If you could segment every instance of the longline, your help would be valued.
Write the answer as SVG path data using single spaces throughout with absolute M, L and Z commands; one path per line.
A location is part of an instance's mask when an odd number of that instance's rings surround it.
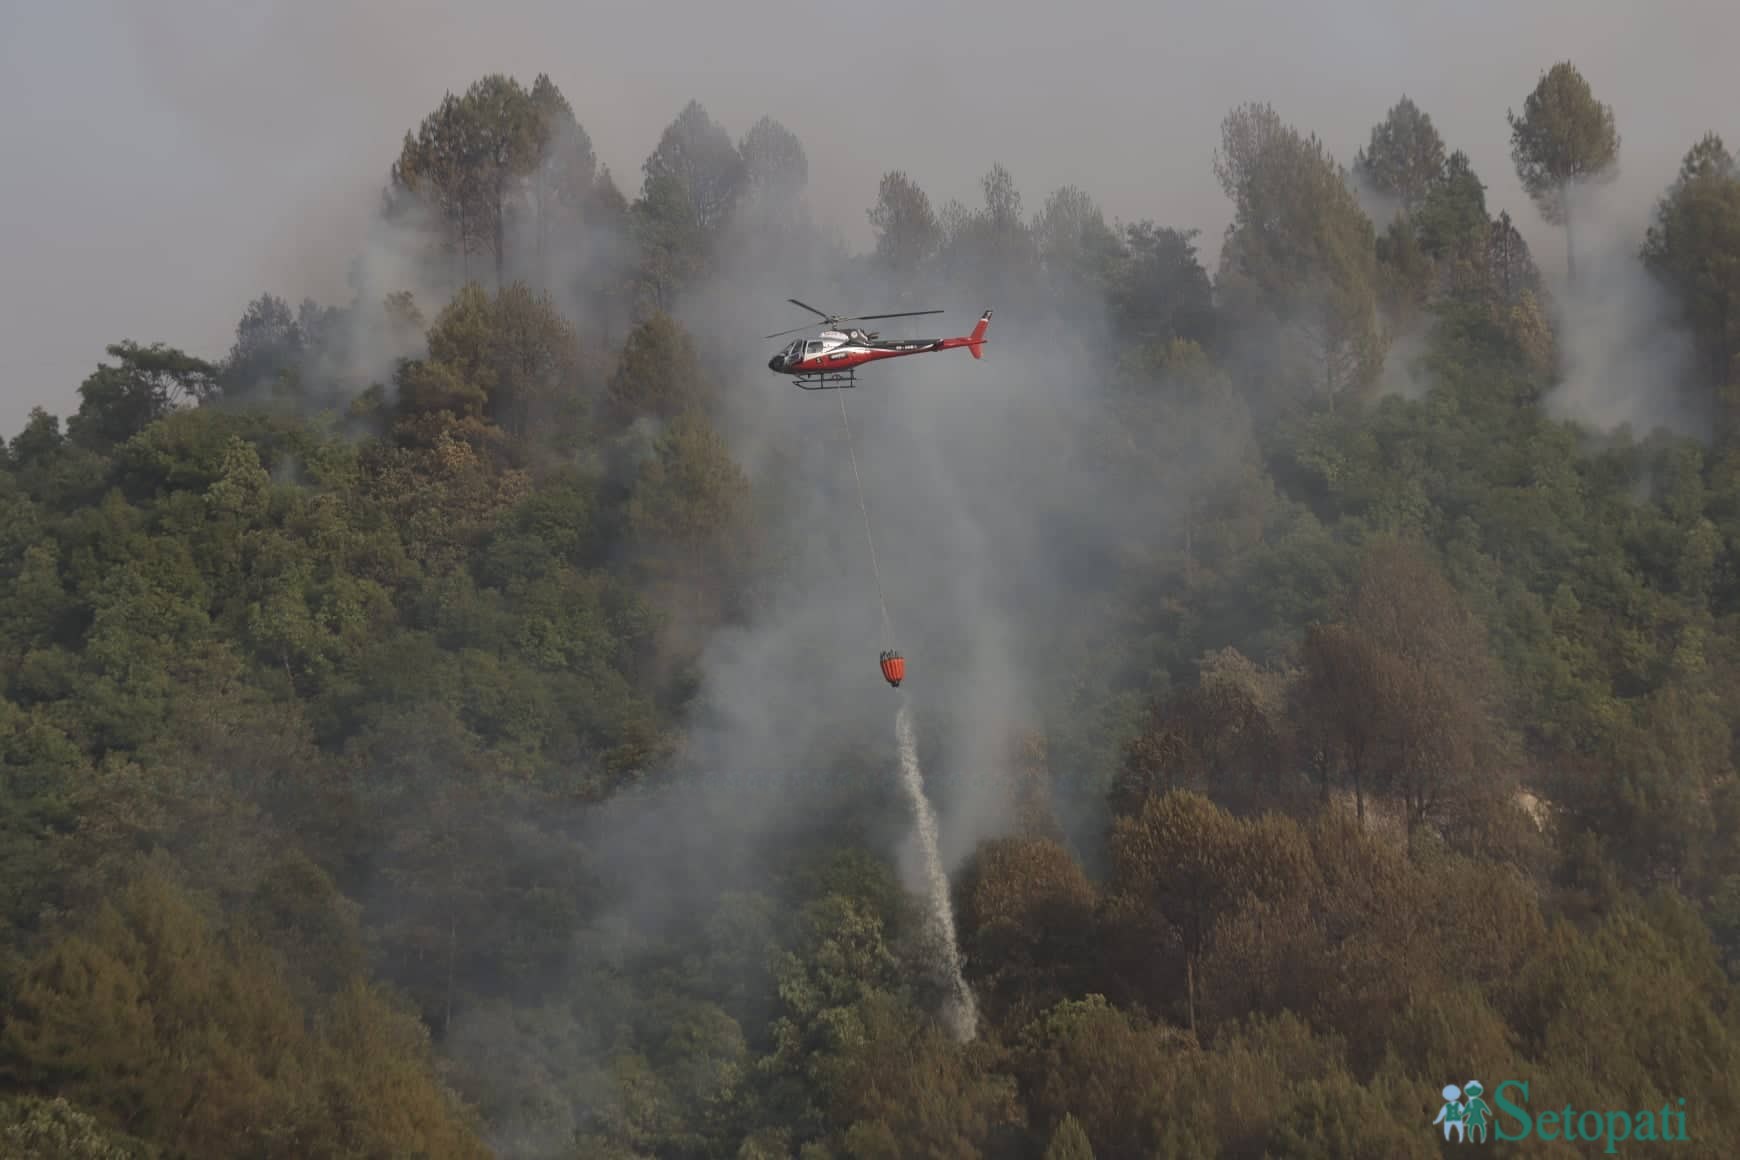
M 885 631 L 892 637 L 892 627 L 880 578 L 870 520 L 867 509 L 861 477 L 856 461 L 852 435 L 847 414 L 844 392 L 838 398 L 857 490 L 857 494 L 866 534 L 875 585 Z

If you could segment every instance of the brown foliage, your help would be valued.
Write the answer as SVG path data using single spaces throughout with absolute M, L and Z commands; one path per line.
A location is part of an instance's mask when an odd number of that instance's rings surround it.
M 1052 804 L 1052 782 L 1045 735 L 1040 731 L 1029 729 L 1016 732 L 1012 747 L 1017 832 L 1024 836 L 1062 839 L 1063 833 Z
M 833 1071 L 831 1115 L 844 1126 L 848 1155 L 892 1159 L 917 1156 L 940 1160 L 974 1160 L 993 1151 L 993 1143 L 1026 1125 L 1013 1083 L 974 1065 L 974 1056 L 960 1052 L 935 1026 L 879 995 L 865 1005 L 865 1039 Z
M 1260 670 L 1232 649 L 1204 660 L 1202 680 L 1153 703 L 1144 730 L 1126 747 L 1124 764 L 1109 797 L 1114 814 L 1138 814 L 1147 798 L 1173 789 L 1192 789 L 1239 810 L 1253 808 L 1260 802 L 1282 806 L 1298 796 L 1286 769 L 1290 748 L 1289 725 L 1284 715 L 1284 675 Z
M 1506 796 L 1512 785 L 1510 758 L 1500 716 L 1502 689 L 1484 627 L 1419 548 L 1396 541 L 1380 541 L 1368 551 L 1349 599 L 1344 622 L 1309 628 L 1303 646 L 1303 675 L 1294 700 L 1304 758 L 1317 773 L 1325 796 L 1337 782 L 1350 788 L 1363 823 L 1369 796 L 1377 793 L 1400 802 L 1410 839 L 1419 825 L 1464 827 L 1490 816 L 1492 803 Z
M 974 986 L 983 999 L 987 1013 L 997 1021 L 1029 1014 L 1079 990 L 1094 971 L 1099 956 L 1094 945 L 1096 895 L 1092 884 L 1066 848 L 1051 838 L 1003 838 L 986 843 L 978 850 L 963 879 L 958 914 L 959 933 Z
M 1111 969 L 1120 991 L 1156 1009 L 1172 1006 L 1182 988 L 1185 1021 L 1194 1024 L 1197 971 L 1201 956 L 1218 921 L 1256 899 L 1281 899 L 1307 889 L 1313 872 L 1303 834 L 1295 822 L 1273 814 L 1247 821 L 1238 819 L 1197 793 L 1176 791 L 1148 800 L 1139 816 L 1116 819 L 1111 838 L 1112 876 L 1105 895 L 1104 918 L 1110 927 Z
M 439 1156 L 483 1156 L 487 1153 L 436 1078 L 425 1030 L 415 1019 L 388 1006 L 372 987 L 355 978 L 311 1027 L 283 980 L 281 965 L 259 942 L 220 934 L 170 879 L 155 871 L 137 880 L 81 925 L 42 950 L 28 965 L 0 1040 L 0 1066 L 11 1081 L 30 1091 L 64 1094 L 110 1126 L 189 1155 L 250 1155 L 268 1158 L 353 1154 L 408 1148 Z

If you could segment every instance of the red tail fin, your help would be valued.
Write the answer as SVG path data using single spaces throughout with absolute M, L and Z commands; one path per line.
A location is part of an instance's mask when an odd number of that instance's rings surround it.
M 972 355 L 976 360 L 982 358 L 982 348 L 992 312 L 991 310 L 987 310 L 980 319 L 969 337 L 969 348 Z

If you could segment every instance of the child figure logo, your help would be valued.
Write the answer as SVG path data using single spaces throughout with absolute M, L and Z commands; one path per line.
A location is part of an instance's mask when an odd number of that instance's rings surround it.
M 1445 1101 L 1433 1123 L 1443 1125 L 1444 1140 L 1449 1140 L 1454 1132 L 1458 1139 L 1464 1139 L 1463 1106 L 1460 1102 L 1461 1090 L 1457 1085 L 1452 1084 L 1443 1088 L 1441 1093 Z
M 1487 1124 L 1492 1109 L 1480 1098 L 1485 1089 L 1479 1081 L 1473 1080 L 1462 1086 L 1448 1085 L 1440 1093 L 1445 1101 L 1433 1123 L 1443 1125 L 1444 1139 L 1450 1140 L 1453 1132 L 1462 1143 L 1473 1136 L 1484 1142 L 1487 1138 Z

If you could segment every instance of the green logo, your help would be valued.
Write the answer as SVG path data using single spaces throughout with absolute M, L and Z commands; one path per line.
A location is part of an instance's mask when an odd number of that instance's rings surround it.
M 1442 1125 L 1445 1140 L 1452 1139 L 1452 1134 L 1460 1141 L 1471 1139 L 1486 1140 L 1491 1108 L 1480 1098 L 1484 1090 L 1479 1081 L 1474 1080 L 1461 1087 L 1453 1084 L 1445 1087 L 1440 1093 L 1445 1101 L 1433 1123 Z
M 1443 1102 L 1432 1124 L 1441 1127 L 1445 1141 L 1484 1142 L 1490 1137 L 1500 1141 L 1516 1141 L 1532 1138 L 1573 1142 L 1605 1143 L 1604 1152 L 1614 1155 L 1620 1142 L 1630 1142 L 1687 1141 L 1683 1098 L 1654 1110 L 1579 1110 L 1568 1104 L 1558 1110 L 1543 1110 L 1532 1115 L 1525 1106 L 1529 1098 L 1529 1082 L 1508 1080 L 1499 1084 L 1492 1097 L 1502 1118 L 1495 1117 L 1494 1108 L 1482 1098 L 1486 1090 L 1477 1079 L 1461 1085 L 1450 1084 L 1441 1090 Z

